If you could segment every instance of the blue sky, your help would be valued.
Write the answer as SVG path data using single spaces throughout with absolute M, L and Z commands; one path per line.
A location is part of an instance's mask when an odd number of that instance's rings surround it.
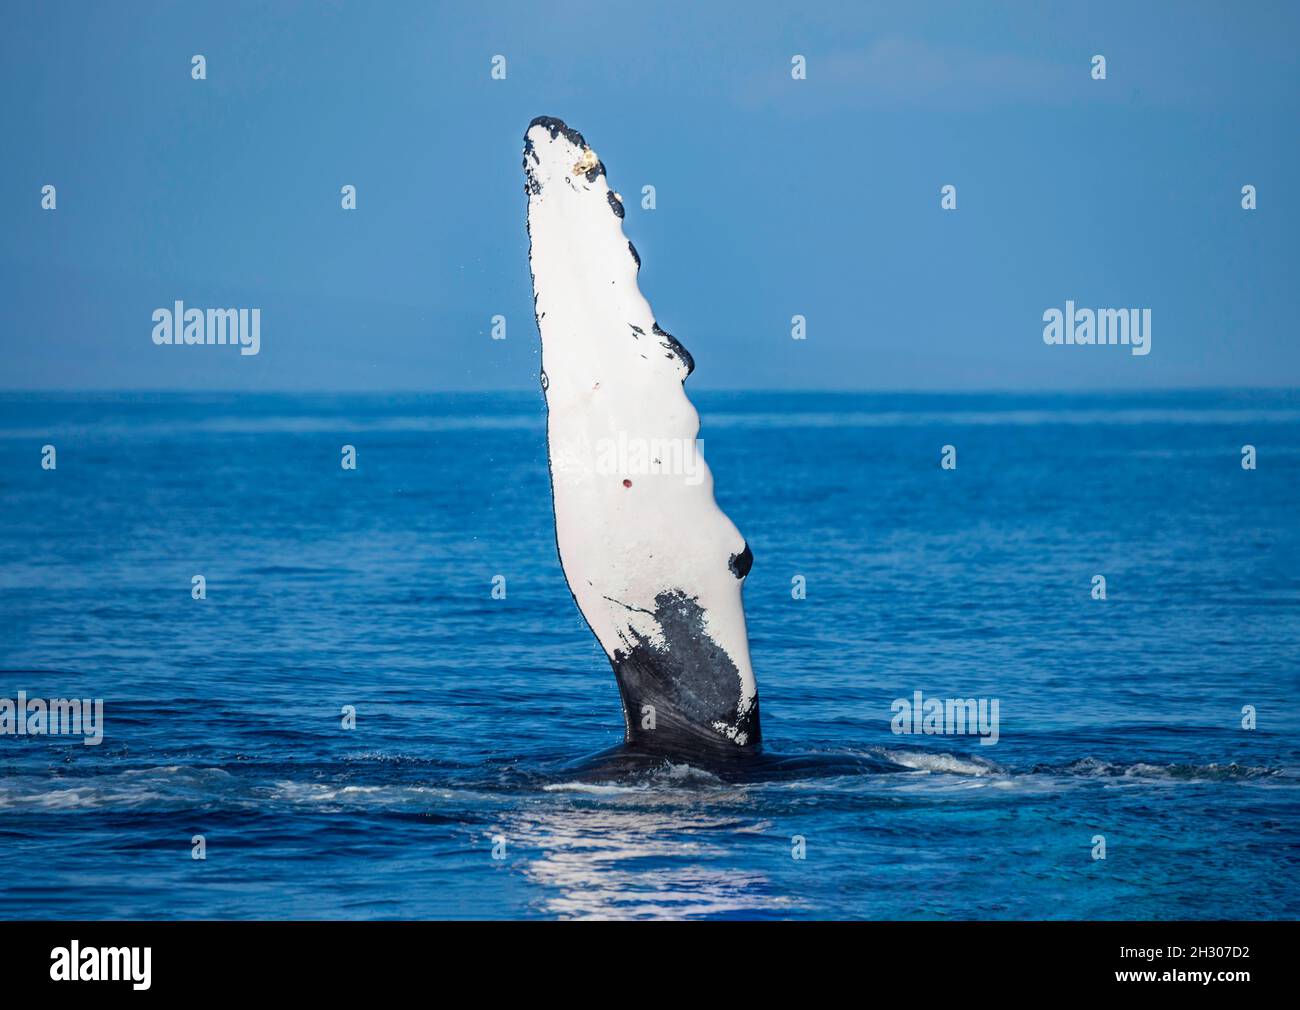
M 695 356 L 691 388 L 938 390 L 1300 385 L 1297 337 L 1297 7 L 1293 4 L 586 3 L 220 4 L 7 3 L 0 14 L 0 206 L 0 335 L 5 389 L 438 390 L 536 388 L 538 360 L 528 269 L 520 152 L 524 127 L 537 114 L 560 116 L 586 135 L 629 205 L 624 227 L 642 255 L 642 287 L 661 321 Z M 153 345 L 151 312 L 182 298 L 189 306 L 261 308 L 261 354 Z M 1154 349 L 1143 358 L 1117 347 L 1046 347 L 1041 314 L 1069 299 L 1089 308 L 1151 308 Z M 808 340 L 790 340 L 791 315 L 807 316 Z M 340 209 L 341 185 L 357 186 L 358 210 Z M 940 210 L 942 185 L 957 186 L 957 211 Z M 1241 210 L 1242 185 L 1257 186 L 1258 210 Z M 490 317 L 507 317 L 507 340 L 490 340 Z M 645 212 L 634 196 L 654 184 L 658 208 Z M 790 79 L 791 55 L 807 57 L 807 80 Z M 57 211 L 40 209 L 43 185 L 57 186 Z M 207 80 L 190 79 L 194 53 L 207 57 Z M 1090 58 L 1106 55 L 1107 80 L 1091 79 Z M 507 57 L 507 79 L 490 79 L 493 55 Z

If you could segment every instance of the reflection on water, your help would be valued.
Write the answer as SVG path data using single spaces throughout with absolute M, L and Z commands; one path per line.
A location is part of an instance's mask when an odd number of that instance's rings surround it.
M 767 875 L 756 869 L 741 870 L 727 864 L 746 835 L 770 836 L 772 825 L 767 821 L 725 816 L 699 809 L 699 795 L 688 792 L 676 797 L 660 793 L 649 808 L 639 796 L 604 797 L 598 806 L 574 806 L 564 809 L 522 811 L 508 821 L 505 832 L 512 842 L 530 850 L 523 873 L 542 890 L 537 911 L 549 916 L 578 919 L 782 915 L 800 907 L 798 897 L 775 892 Z M 733 798 L 710 791 L 707 807 L 725 806 Z

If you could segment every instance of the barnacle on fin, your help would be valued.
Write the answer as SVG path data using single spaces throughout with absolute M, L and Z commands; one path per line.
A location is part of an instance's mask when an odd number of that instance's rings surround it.
M 574 175 L 584 175 L 596 168 L 599 163 L 599 159 L 595 152 L 589 147 L 585 147 L 582 156 L 573 168 Z

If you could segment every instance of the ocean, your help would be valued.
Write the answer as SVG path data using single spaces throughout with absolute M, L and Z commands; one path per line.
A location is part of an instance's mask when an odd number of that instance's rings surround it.
M 0 735 L 0 918 L 462 918 L 1033 919 L 1289 918 L 1300 917 L 1300 394 L 1294 391 L 1047 395 L 692 393 L 718 498 L 754 551 L 744 596 L 769 760 L 746 775 L 667 761 L 620 763 L 622 719 L 614 675 L 572 602 L 555 553 L 541 393 L 461 395 L 7 394 L 0 397 L 0 699 L 103 699 L 103 742 L 54 735 Z M 896 733 L 895 702 L 923 697 L 997 701 L 998 735 Z M 343 445 L 356 448 L 356 470 L 340 467 Z M 1256 447 L 1256 469 L 1242 468 L 1245 444 Z

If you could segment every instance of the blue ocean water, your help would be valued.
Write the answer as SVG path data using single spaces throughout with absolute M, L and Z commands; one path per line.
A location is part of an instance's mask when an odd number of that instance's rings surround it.
M 1132 395 L 867 395 L 695 393 L 719 501 L 746 536 L 756 558 L 744 592 L 768 750 L 788 758 L 747 779 L 671 762 L 627 768 L 586 758 L 620 742 L 622 722 L 614 677 L 572 603 L 554 552 L 541 394 L 416 396 L 66 395 L 0 396 L 0 696 L 103 698 L 106 736 L 96 748 L 69 737 L 0 736 L 0 917 L 194 917 L 1295 918 L 1300 912 L 1300 726 L 1300 394 L 1199 392 Z M 925 696 L 998 699 L 1000 739 L 891 733 L 892 700 Z M 342 444 L 357 447 L 357 470 L 340 469 Z M 42 445 L 57 446 L 57 470 L 40 468 Z M 1258 447 L 1258 469 L 1240 467 L 1244 443 Z M 957 447 L 957 469 L 939 468 L 942 445 Z M 191 599 L 192 575 L 205 575 L 207 600 Z M 1106 576 L 1107 600 L 1092 599 L 1093 575 Z M 493 576 L 506 576 L 507 598 L 491 599 Z M 206 860 L 191 859 L 193 835 L 205 836 Z M 807 599 L 791 598 L 794 576 L 806 577 Z

